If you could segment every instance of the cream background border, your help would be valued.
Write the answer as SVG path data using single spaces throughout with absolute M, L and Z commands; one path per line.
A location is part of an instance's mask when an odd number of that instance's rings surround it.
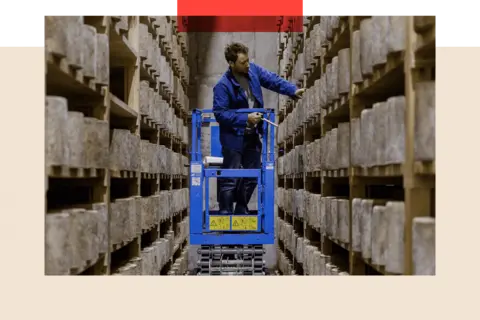
M 316 319 L 431 319 L 436 315 L 471 319 L 480 317 L 463 315 L 478 313 L 478 292 L 468 292 L 478 271 L 478 248 L 469 248 L 478 242 L 480 211 L 478 206 L 480 173 L 474 168 L 480 161 L 479 153 L 480 107 L 478 100 L 480 68 L 480 48 L 437 48 L 437 141 L 441 141 L 437 147 L 437 231 L 437 277 L 250 277 L 244 278 L 208 277 L 45 277 L 43 265 L 44 205 L 44 48 L 0 48 L 0 82 L 2 121 L 0 126 L 2 175 L 0 209 L 2 230 L 0 236 L 2 242 L 1 261 L 1 319 L 39 319 L 44 316 L 52 319 L 175 319 L 225 317 L 232 319 L 299 319 L 312 316 Z M 240 305 L 229 307 L 234 298 Z

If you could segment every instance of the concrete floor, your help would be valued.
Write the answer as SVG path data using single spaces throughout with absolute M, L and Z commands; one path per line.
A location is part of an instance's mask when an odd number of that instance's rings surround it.
M 190 105 L 191 108 L 212 109 L 213 93 L 213 87 L 228 67 L 224 57 L 224 48 L 228 43 L 236 41 L 240 42 L 248 46 L 250 51 L 250 57 L 252 61 L 274 72 L 278 72 L 278 66 L 276 53 L 277 49 L 278 33 L 256 33 L 252 32 L 224 33 L 216 32 L 218 33 L 189 33 L 189 62 L 192 82 L 195 83 L 189 93 Z M 278 109 L 278 94 L 269 91 L 264 89 L 263 94 L 266 107 Z M 266 265 L 270 270 L 275 269 L 276 261 L 276 253 L 274 244 L 266 247 Z M 202 132 L 202 152 L 205 156 L 210 154 L 210 130 L 206 127 Z M 217 209 L 216 194 L 216 180 L 212 179 L 210 185 L 210 193 L 209 197 L 210 209 Z M 189 252 L 189 271 L 195 268 L 197 257 L 197 246 L 191 246 Z M 257 204 L 256 191 L 249 206 L 249 208 L 256 209 Z M 275 207 L 275 216 L 276 218 L 277 212 Z

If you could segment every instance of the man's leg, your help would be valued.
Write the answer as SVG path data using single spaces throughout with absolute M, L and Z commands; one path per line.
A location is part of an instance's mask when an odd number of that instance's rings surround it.
M 217 186 L 218 190 L 217 195 L 219 206 L 219 212 L 222 214 L 233 213 L 233 203 L 235 199 L 235 195 L 237 183 L 237 179 L 233 178 L 217 178 Z M 239 169 L 241 166 L 241 153 L 231 149 L 222 148 L 223 161 L 222 168 L 225 169 Z
M 261 169 L 261 151 L 262 145 L 260 141 L 258 136 L 251 136 L 245 137 L 245 141 L 244 148 L 242 156 L 242 165 L 243 169 Z M 238 187 L 237 196 L 237 203 L 235 209 L 236 214 L 248 214 L 248 205 L 255 189 L 257 185 L 257 178 L 243 178 L 241 182 Z

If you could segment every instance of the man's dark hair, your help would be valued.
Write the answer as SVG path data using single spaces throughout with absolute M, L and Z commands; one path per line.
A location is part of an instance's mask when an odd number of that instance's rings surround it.
M 235 63 L 238 57 L 238 53 L 248 54 L 248 47 L 240 43 L 232 43 L 225 47 L 225 58 L 227 62 L 227 63 L 231 62 Z

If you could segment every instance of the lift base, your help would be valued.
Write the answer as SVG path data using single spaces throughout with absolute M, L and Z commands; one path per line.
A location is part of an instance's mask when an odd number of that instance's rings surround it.
M 206 275 L 210 276 L 215 275 L 266 275 L 266 271 L 264 257 L 265 251 L 262 245 L 249 245 L 245 246 L 203 246 L 198 250 L 199 258 L 197 265 L 197 275 Z

